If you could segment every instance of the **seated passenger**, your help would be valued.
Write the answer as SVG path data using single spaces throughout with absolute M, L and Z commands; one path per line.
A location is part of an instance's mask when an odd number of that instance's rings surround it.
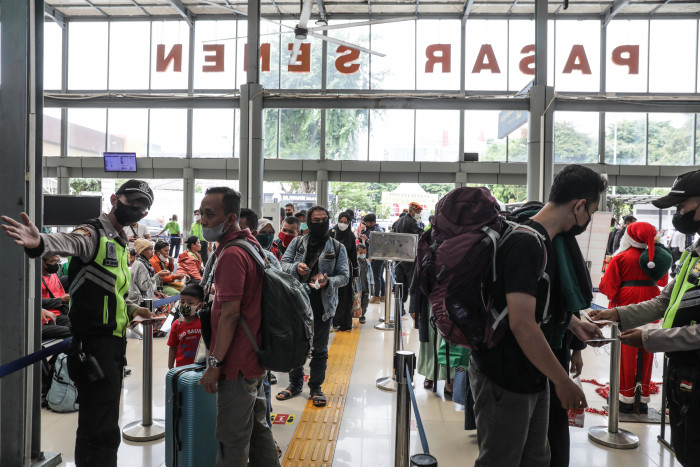
M 201 325 L 198 313 L 201 309 L 204 303 L 204 290 L 202 286 L 193 282 L 184 287 L 180 294 L 180 302 L 178 310 L 181 317 L 173 322 L 167 344 L 169 347 L 168 368 L 183 366 L 193 364 L 196 353 L 201 336 Z
M 178 260 L 178 272 L 188 276 L 192 279 L 198 282 L 202 279 L 201 273 L 202 267 L 202 259 L 199 252 L 201 251 L 201 244 L 199 238 L 196 236 L 190 236 L 186 242 L 186 251 L 179 255 Z
M 175 268 L 173 258 L 169 256 L 170 247 L 167 242 L 159 240 L 155 243 L 154 252 L 149 261 L 157 274 L 161 277 L 163 284 L 163 292 L 166 296 L 170 296 L 178 294 L 185 283 L 180 281 L 185 278 L 183 274 L 172 274 Z
M 162 282 L 160 277 L 156 272 L 151 264 L 150 260 L 153 255 L 153 246 L 149 240 L 143 239 L 137 239 L 134 243 L 134 248 L 137 255 L 135 260 L 131 268 L 131 279 L 128 294 L 128 299 L 133 302 L 138 303 L 145 299 L 155 300 L 159 294 L 155 291 Z
M 51 312 L 55 315 L 56 319 L 54 320 L 58 325 L 70 327 L 70 321 L 67 316 L 68 312 L 68 305 L 70 298 L 66 293 L 57 274 L 59 269 L 60 255 L 54 255 L 42 257 L 42 308 Z M 47 324 L 45 320 L 42 320 L 43 324 Z

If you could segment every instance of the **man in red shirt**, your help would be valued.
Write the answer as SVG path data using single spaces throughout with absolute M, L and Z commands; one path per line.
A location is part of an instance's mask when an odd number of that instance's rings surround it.
M 207 190 L 200 207 L 203 235 L 208 242 L 218 242 L 218 247 L 214 254 L 217 262 L 214 271 L 215 296 L 212 309 L 212 338 L 209 365 L 200 382 L 208 393 L 217 393 L 217 414 L 216 437 L 220 447 L 217 456 L 216 466 L 279 466 L 275 443 L 266 419 L 266 402 L 263 385 L 266 372 L 260 365 L 254 348 L 238 322 L 243 317 L 257 342 L 261 346 L 261 303 L 263 272 L 250 255 L 240 247 L 225 248 L 226 244 L 235 238 L 243 238 L 257 247 L 262 255 L 262 250 L 248 228 L 241 231 L 239 224 L 241 194 L 227 187 L 214 187 Z
M 69 296 L 64 290 L 57 273 L 59 267 L 60 259 L 60 255 L 52 255 L 42 258 L 42 326 L 42 340 L 47 340 L 55 338 L 65 338 L 70 336 L 70 329 L 71 323 L 67 314 L 68 310 Z

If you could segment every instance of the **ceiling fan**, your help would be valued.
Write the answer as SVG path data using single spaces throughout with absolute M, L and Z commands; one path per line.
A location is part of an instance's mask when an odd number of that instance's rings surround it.
M 313 27 L 307 27 L 311 14 L 312 5 L 315 0 L 301 0 L 302 2 L 299 21 L 295 27 L 290 26 L 270 19 L 261 18 L 261 20 L 275 24 L 294 32 L 295 38 L 289 60 L 290 65 L 296 64 L 301 48 L 301 44 L 310 36 L 322 40 L 344 46 L 374 55 L 382 57 L 386 56 L 385 54 L 354 44 L 322 34 L 317 33 L 323 31 L 379 24 L 407 21 L 417 19 L 414 17 L 388 18 L 332 25 L 323 24 Z M 224 8 L 235 13 L 247 16 L 246 12 L 234 8 L 229 5 L 223 5 L 205 0 L 199 0 L 203 3 L 213 6 Z M 214 42 L 228 40 L 239 39 L 237 38 L 226 38 L 206 41 L 204 42 Z M 283 32 L 268 34 L 273 35 L 283 34 Z

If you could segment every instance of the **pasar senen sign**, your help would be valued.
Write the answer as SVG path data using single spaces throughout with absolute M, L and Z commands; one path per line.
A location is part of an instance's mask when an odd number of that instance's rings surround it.
M 442 73 L 452 73 L 452 44 L 431 44 L 425 48 L 424 73 L 434 73 L 437 67 Z M 158 44 L 156 51 L 156 72 L 165 73 L 182 73 L 182 62 L 183 44 L 173 44 L 166 53 L 166 44 Z M 630 75 L 639 74 L 639 45 L 619 45 L 611 51 L 610 61 L 616 66 L 625 67 Z M 471 74 L 491 73 L 501 74 L 501 66 L 491 44 L 482 44 L 471 68 Z M 203 44 L 202 51 L 204 58 L 203 72 L 224 72 L 226 65 L 224 58 L 226 45 L 222 44 Z M 358 72 L 361 66 L 358 62 L 361 51 L 342 45 L 336 48 L 335 68 L 339 73 L 350 74 Z M 563 74 L 570 74 L 576 71 L 588 76 L 592 73 L 584 45 L 574 44 L 562 69 Z M 303 42 L 296 63 L 287 65 L 289 72 L 307 73 L 311 71 L 311 44 Z M 527 44 L 520 51 L 522 57 L 519 63 L 519 71 L 526 75 L 535 75 L 535 44 Z M 268 42 L 260 45 L 261 72 L 271 72 L 270 63 L 271 47 Z M 288 49 L 292 50 L 293 44 L 289 42 Z

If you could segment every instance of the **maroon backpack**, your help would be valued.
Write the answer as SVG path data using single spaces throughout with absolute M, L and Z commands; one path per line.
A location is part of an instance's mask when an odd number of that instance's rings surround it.
M 462 346 L 474 350 L 492 349 L 501 339 L 506 328 L 507 307 L 496 309 L 491 296 L 497 279 L 495 261 L 499 244 L 516 231 L 526 232 L 540 239 L 544 257 L 540 277 L 545 276 L 546 254 L 543 236 L 530 227 L 518 224 L 501 215 L 497 201 L 485 187 L 462 187 L 452 191 L 439 201 L 435 209 L 435 218 L 430 229 L 422 235 L 418 243 L 417 272 L 422 292 L 429 298 L 433 316 L 431 320 L 448 343 Z

